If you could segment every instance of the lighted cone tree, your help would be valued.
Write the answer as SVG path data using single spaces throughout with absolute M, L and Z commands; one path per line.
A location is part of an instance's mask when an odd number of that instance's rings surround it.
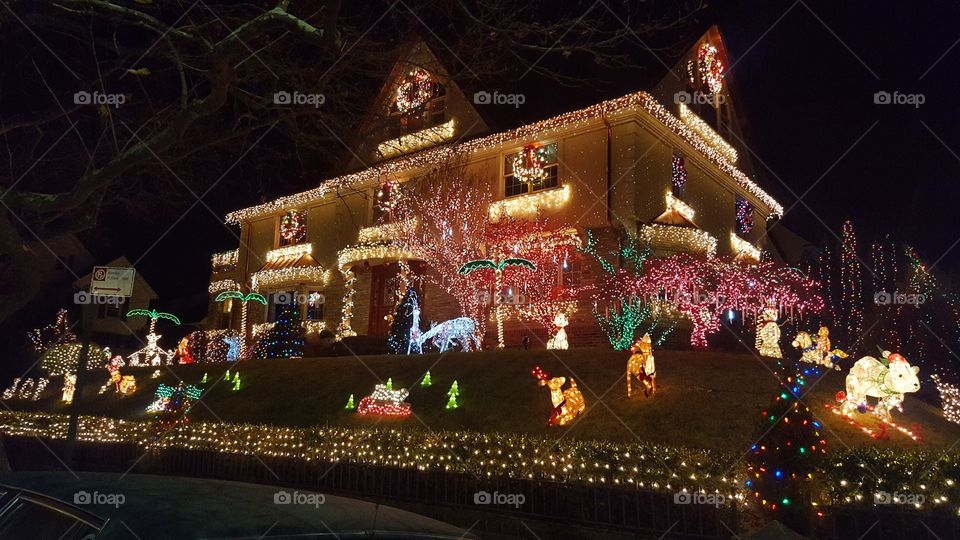
M 298 305 L 277 305 L 277 319 L 273 327 L 263 339 L 258 343 L 255 353 L 258 358 L 279 358 L 302 357 L 304 345 L 303 332 L 303 326 Z
M 800 400 L 807 386 L 806 375 L 816 376 L 820 373 L 817 368 L 807 366 L 803 368 L 791 364 L 788 369 L 779 360 L 777 373 L 780 384 L 769 405 L 761 411 L 757 429 L 758 441 L 747 456 L 747 478 L 744 485 L 756 502 L 771 519 L 775 519 L 802 533 L 809 529 L 812 516 L 811 484 L 825 456 L 827 441 L 821 434 L 822 425 Z

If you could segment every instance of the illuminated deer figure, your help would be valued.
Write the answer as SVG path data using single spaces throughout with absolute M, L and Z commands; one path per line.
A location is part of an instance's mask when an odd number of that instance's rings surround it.
M 566 425 L 571 422 L 581 413 L 585 410 L 585 401 L 574 380 L 570 378 L 570 385 L 566 390 L 561 390 L 567 379 L 563 377 L 551 377 L 538 366 L 533 369 L 532 374 L 539 380 L 538 385 L 549 387 L 551 400 L 553 407 L 548 423 L 550 425 Z

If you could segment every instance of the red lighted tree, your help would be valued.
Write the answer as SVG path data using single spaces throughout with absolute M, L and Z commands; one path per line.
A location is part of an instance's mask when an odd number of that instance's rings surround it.
M 797 270 L 768 262 L 752 265 L 715 258 L 705 259 L 686 254 L 678 254 L 667 258 L 649 260 L 642 275 L 628 284 L 634 294 L 648 302 L 662 303 L 676 309 L 693 323 L 690 343 L 695 348 L 706 348 L 708 335 L 720 330 L 720 316 L 729 309 L 755 315 L 769 302 L 774 302 L 781 310 L 793 312 L 818 312 L 824 304 L 817 292 L 818 284 Z

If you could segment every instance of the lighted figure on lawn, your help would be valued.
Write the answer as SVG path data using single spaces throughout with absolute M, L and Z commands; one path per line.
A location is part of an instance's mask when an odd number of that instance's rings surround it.
M 176 316 L 170 313 L 156 311 L 156 310 L 135 309 L 127 312 L 127 317 L 136 316 L 145 316 L 150 318 L 150 324 L 147 336 L 147 345 L 141 349 L 128 356 L 130 366 L 158 366 L 164 364 L 174 364 L 175 354 L 174 350 L 166 350 L 158 346 L 158 341 L 161 336 L 155 333 L 158 319 L 167 319 L 179 325 L 180 321 Z
M 241 355 L 242 348 L 242 340 L 240 336 L 228 336 L 223 338 L 223 342 L 227 344 L 226 361 L 229 362 L 236 362 Z
M 841 368 L 835 362 L 836 360 L 848 357 L 847 353 L 839 349 L 830 349 L 829 333 L 826 327 L 820 327 L 819 334 L 816 342 L 809 333 L 802 331 L 798 332 L 791 344 L 792 346 L 801 350 L 801 361 L 821 365 L 829 369 L 834 369 L 838 370 Z
M 404 389 L 400 389 L 396 390 L 392 389 L 390 384 L 377 384 L 374 389 L 371 395 L 363 398 L 359 403 L 356 410 L 359 415 L 404 416 L 411 414 L 411 405 L 404 401 L 409 394 L 408 390 Z
M 577 416 L 585 410 L 585 401 L 574 380 L 570 378 L 570 385 L 566 390 L 561 389 L 567 381 L 566 377 L 551 377 L 538 366 L 533 369 L 532 373 L 538 380 L 538 384 L 549 388 L 551 401 L 553 408 L 547 425 L 566 425 L 573 421 Z
M 569 323 L 567 316 L 563 313 L 558 313 L 553 320 L 554 327 L 557 328 L 556 334 L 550 338 L 547 343 L 547 349 L 563 350 L 567 350 L 569 346 L 566 333 L 565 328 Z
M 124 364 L 123 358 L 119 355 L 115 355 L 110 361 L 107 366 L 110 376 L 110 380 L 105 386 L 105 387 L 112 383 L 114 385 L 117 392 L 120 392 L 120 384 L 122 380 L 120 369 Z
M 121 395 L 129 395 L 133 394 L 136 390 L 136 381 L 134 375 L 125 375 L 122 376 L 118 386 L 118 390 Z
M 177 355 L 181 364 L 187 364 L 194 363 L 195 359 L 192 354 L 190 348 L 190 341 L 189 337 L 185 337 L 180 340 L 177 349 Z
M 61 396 L 61 400 L 66 403 L 72 403 L 75 389 L 77 374 L 66 374 L 64 377 L 64 382 Z
M 635 376 L 643 386 L 645 398 L 656 393 L 656 382 L 655 363 L 654 356 L 652 352 L 652 342 L 649 334 L 645 334 L 642 339 L 638 340 L 630 349 L 632 354 L 628 360 L 626 376 L 627 382 L 627 398 L 631 397 L 632 393 L 632 380 Z
M 428 340 L 432 340 L 432 342 L 441 352 L 445 352 L 451 345 L 459 344 L 464 352 L 471 352 L 471 342 L 478 351 L 481 345 L 480 339 L 476 334 L 476 323 L 468 317 L 460 317 L 443 322 L 439 325 L 433 324 L 430 329 L 419 336 L 417 348 L 422 350 L 422 345 Z
M 756 340 L 755 344 L 756 348 L 761 356 L 773 358 L 782 358 L 782 354 L 779 343 L 781 335 L 780 328 L 777 322 L 779 312 L 775 304 L 768 303 L 767 305 L 757 318 Z
M 863 357 L 853 365 L 846 378 L 846 393 L 840 392 L 837 397 L 842 401 L 841 411 L 849 416 L 856 411 L 863 412 L 868 408 L 867 397 L 879 398 L 874 410 L 874 415 L 886 422 L 893 421 L 890 412 L 892 408 L 901 409 L 905 393 L 917 392 L 920 386 L 918 377 L 919 367 L 913 366 L 900 354 L 883 351 L 880 359 L 869 356 Z

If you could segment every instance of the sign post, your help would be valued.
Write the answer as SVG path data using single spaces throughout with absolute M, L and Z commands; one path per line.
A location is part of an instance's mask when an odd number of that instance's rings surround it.
M 87 377 L 87 370 L 90 354 L 90 333 L 94 309 L 99 303 L 119 303 L 121 299 L 132 295 L 135 273 L 135 269 L 123 267 L 110 267 L 96 266 L 92 271 L 89 294 L 75 294 L 76 301 L 81 304 L 80 324 L 81 328 L 81 348 L 78 361 L 73 399 L 71 404 L 67 435 L 64 452 L 64 460 L 68 467 L 74 467 L 74 453 L 78 432 L 79 418 L 84 389 Z

